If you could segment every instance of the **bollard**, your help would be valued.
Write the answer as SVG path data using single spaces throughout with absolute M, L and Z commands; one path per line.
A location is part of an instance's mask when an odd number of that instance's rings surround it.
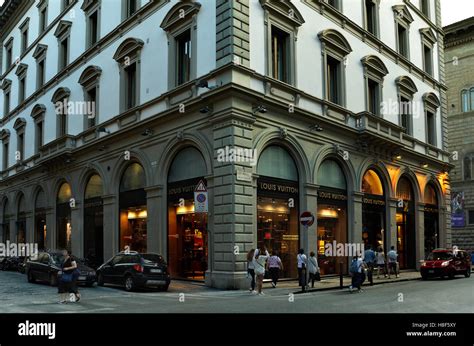
M 343 263 L 341 262 L 339 263 L 340 277 L 340 289 L 343 289 Z

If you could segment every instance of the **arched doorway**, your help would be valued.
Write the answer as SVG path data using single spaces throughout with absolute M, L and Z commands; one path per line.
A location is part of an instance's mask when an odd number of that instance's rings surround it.
M 432 183 L 428 183 L 425 188 L 424 195 L 424 251 L 426 256 L 434 249 L 439 247 L 439 205 L 436 190 Z
M 272 145 L 264 149 L 258 160 L 257 173 L 259 177 L 257 183 L 257 247 L 267 246 L 268 251 L 276 251 L 282 260 L 284 268 L 282 276 L 288 278 L 297 278 L 297 272 L 296 258 L 299 245 L 298 202 L 299 198 L 298 187 L 298 171 L 295 162 L 287 150 L 280 146 Z
M 416 240 L 415 217 L 415 210 L 414 195 L 412 185 L 410 181 L 406 176 L 402 176 L 398 181 L 396 194 L 397 200 L 397 211 L 396 215 L 397 229 L 397 250 L 400 269 L 411 268 L 415 268 L 416 256 Z
M 41 189 L 36 193 L 35 204 L 35 212 L 34 210 L 35 216 L 35 235 L 34 237 L 35 241 L 38 245 L 38 249 L 45 249 L 46 247 L 47 232 L 46 223 L 46 203 L 44 191 Z
M 347 185 L 345 176 L 341 167 L 338 162 L 332 159 L 326 159 L 320 166 L 317 175 L 317 183 L 319 186 L 317 194 L 317 217 L 318 261 L 322 275 L 333 274 L 340 273 L 340 265 L 337 257 L 325 257 L 325 244 L 347 243 Z M 343 272 L 347 271 L 347 261 L 340 261 L 343 265 Z
M 205 178 L 206 172 L 206 167 L 204 159 L 199 150 L 193 147 L 188 147 L 181 150 L 174 158 L 169 170 L 167 181 L 168 203 L 168 259 L 170 272 L 173 277 L 198 280 L 204 280 L 205 273 L 208 263 L 208 246 L 207 213 L 196 213 L 194 209 L 194 190 L 201 179 L 207 185 Z
M 16 240 L 18 244 L 21 243 L 25 243 L 26 241 L 26 208 L 24 195 L 22 193 L 19 195 L 17 208 L 16 233 Z
M 147 251 L 147 206 L 145 186 L 145 174 L 143 166 L 135 162 L 128 165 L 123 174 L 120 183 L 119 195 L 120 225 L 120 249 L 123 250 L 127 249 L 143 253 Z
M 3 203 L 2 223 L 3 243 L 5 243 L 10 240 L 10 221 L 9 206 L 9 202 L 7 198 L 4 198 Z
M 71 224 L 71 200 L 72 194 L 70 186 L 67 182 L 63 182 L 60 187 L 57 195 L 56 208 L 57 230 L 57 249 L 66 249 L 71 250 L 71 231 L 72 233 Z
M 376 250 L 381 247 L 386 252 L 386 234 L 385 229 L 386 221 L 386 202 L 385 193 L 382 181 L 378 173 L 374 169 L 370 169 L 365 172 L 362 181 L 362 193 L 364 194 L 362 200 L 362 238 L 365 247 L 371 246 L 372 248 Z
M 102 198 L 103 192 L 103 183 L 101 177 L 97 174 L 93 174 L 89 179 L 86 186 L 84 196 L 84 254 L 90 266 L 96 268 L 104 263 L 103 252 L 104 243 L 103 238 L 103 202 Z

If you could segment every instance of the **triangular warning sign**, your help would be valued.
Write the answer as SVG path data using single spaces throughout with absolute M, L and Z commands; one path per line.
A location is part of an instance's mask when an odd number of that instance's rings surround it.
M 207 192 L 207 189 L 205 185 L 203 180 L 200 180 L 195 189 L 195 192 Z

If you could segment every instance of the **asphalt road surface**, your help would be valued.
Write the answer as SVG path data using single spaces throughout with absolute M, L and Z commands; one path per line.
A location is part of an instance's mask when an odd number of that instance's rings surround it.
M 57 303 L 57 288 L 42 284 L 33 284 L 27 283 L 25 275 L 13 272 L 0 272 L 0 313 L 183 313 L 249 313 L 253 312 L 268 313 L 362 313 L 368 312 L 379 313 L 474 313 L 474 276 L 467 278 L 460 276 L 453 280 L 434 279 L 427 281 L 410 281 L 366 287 L 362 293 L 350 293 L 346 290 L 332 290 L 301 294 L 292 294 L 297 289 L 281 288 L 266 288 L 264 296 L 253 295 L 247 291 L 223 291 L 177 281 L 173 281 L 168 292 L 137 292 L 129 293 L 120 288 L 106 287 L 81 288 L 82 298 L 81 302 L 62 305 Z

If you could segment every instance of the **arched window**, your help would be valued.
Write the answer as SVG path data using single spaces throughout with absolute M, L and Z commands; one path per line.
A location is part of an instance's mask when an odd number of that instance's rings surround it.
M 463 174 L 464 180 L 469 180 L 473 179 L 473 169 L 474 153 L 468 153 L 470 154 L 466 154 L 463 161 Z
M 120 192 L 124 192 L 129 191 L 136 190 L 144 188 L 145 184 L 145 175 L 143 167 L 138 163 L 131 163 L 127 168 L 123 174 L 120 185 Z
M 101 177 L 97 174 L 93 174 L 89 179 L 85 192 L 85 200 L 94 198 L 101 197 L 103 193 L 103 185 Z
M 169 171 L 168 176 L 168 182 L 170 183 L 187 180 L 198 177 L 202 177 L 206 175 L 206 168 L 204 160 L 200 152 L 196 148 L 192 147 L 187 147 L 179 152 L 174 158 Z
M 257 171 L 259 175 L 294 181 L 298 181 L 298 172 L 294 161 L 288 151 L 281 147 L 276 145 L 273 145 L 266 148 L 261 154 L 258 162 Z
M 461 104 L 462 112 L 468 112 L 470 108 L 469 95 L 469 94 L 468 90 L 462 90 L 461 95 Z
M 364 174 L 364 175 L 362 183 L 362 192 L 365 193 L 374 195 L 378 195 L 382 196 L 384 194 L 382 181 L 381 180 L 379 176 L 374 170 L 370 169 Z
M 328 159 L 323 162 L 320 167 L 318 171 L 317 180 L 318 185 L 333 188 L 346 190 L 346 181 L 345 176 L 339 164 L 334 160 Z

